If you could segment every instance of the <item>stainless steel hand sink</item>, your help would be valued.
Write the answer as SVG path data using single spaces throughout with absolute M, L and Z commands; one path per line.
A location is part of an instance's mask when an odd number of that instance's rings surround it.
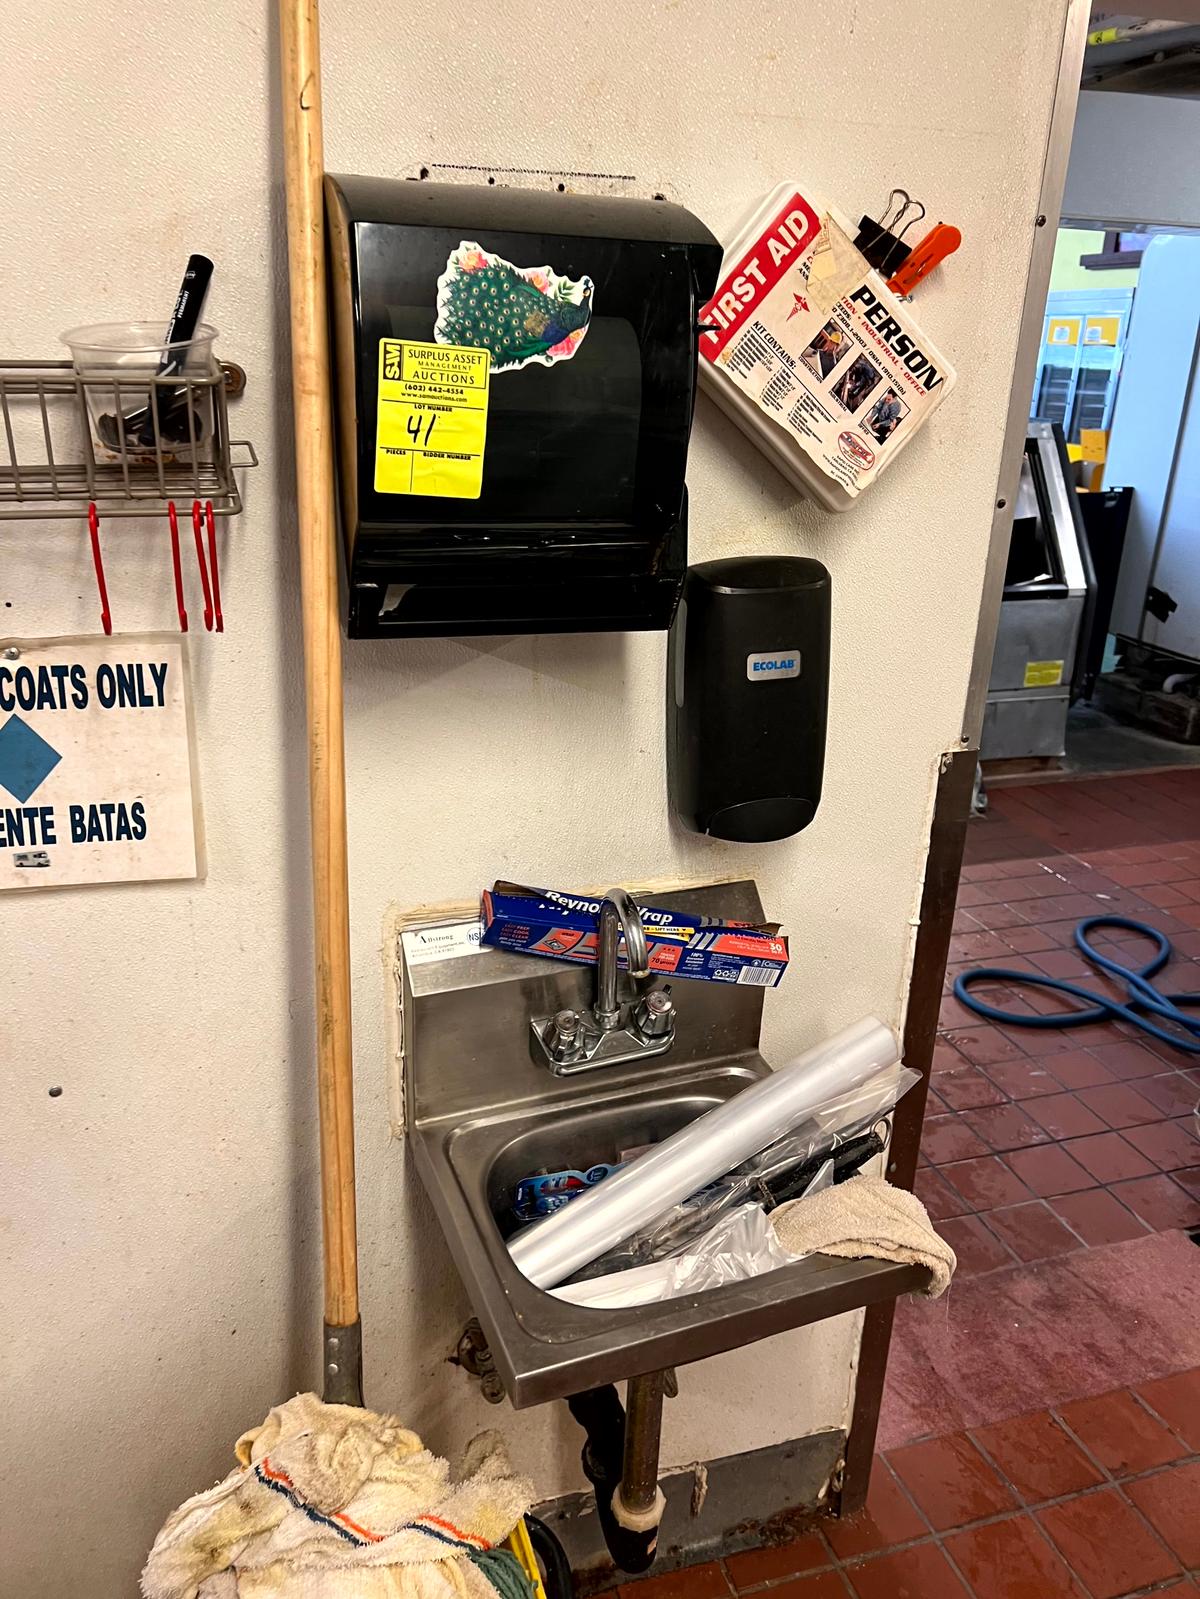
M 588 1003 L 593 970 L 485 948 L 477 953 L 418 965 L 403 959 L 402 1022 L 408 1132 L 420 1172 L 509 1396 L 518 1408 L 569 1395 L 589 1387 L 685 1363 L 920 1287 L 927 1279 L 923 1268 L 814 1256 L 755 1279 L 656 1304 L 613 1310 L 577 1308 L 535 1287 L 515 1268 L 504 1241 L 513 1230 L 512 1197 L 517 1180 L 541 1169 L 585 1168 L 668 1136 L 769 1070 L 757 1050 L 764 993 L 754 987 L 690 981 L 676 983 L 677 1033 L 670 1053 L 577 1076 L 557 1077 L 530 1050 L 529 1018 Z M 667 907 L 684 906 L 727 919 L 762 920 L 755 884 L 741 881 L 655 898 Z

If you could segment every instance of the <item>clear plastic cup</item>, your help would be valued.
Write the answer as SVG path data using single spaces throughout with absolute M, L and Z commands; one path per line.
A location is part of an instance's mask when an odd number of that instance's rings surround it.
M 99 447 L 110 455 L 154 453 L 155 441 L 148 415 L 151 381 L 168 355 L 176 362 L 170 377 L 210 378 L 216 371 L 212 350 L 218 329 L 201 322 L 190 340 L 166 343 L 167 325 L 160 322 L 100 323 L 71 329 L 60 336 L 70 351 L 75 370 L 83 380 L 92 429 Z M 192 436 L 199 445 L 211 432 L 212 387 L 193 388 L 190 423 L 186 389 L 164 377 L 155 387 L 163 451 L 177 457 L 190 451 Z

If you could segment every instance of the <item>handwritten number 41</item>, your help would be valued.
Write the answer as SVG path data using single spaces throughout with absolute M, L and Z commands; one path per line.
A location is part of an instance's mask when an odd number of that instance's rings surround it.
M 419 447 L 428 447 L 437 417 L 437 413 L 431 413 L 427 420 L 418 413 L 411 413 L 406 419 L 406 428 L 414 444 Z

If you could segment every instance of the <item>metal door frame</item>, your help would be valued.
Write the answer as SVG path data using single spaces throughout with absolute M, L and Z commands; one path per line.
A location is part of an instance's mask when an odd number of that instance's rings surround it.
M 1090 9 L 1089 0 L 1069 0 L 1041 182 L 1002 452 L 977 630 L 962 723 L 961 746 L 977 749 L 981 730 L 1008 555 L 1012 514 L 1042 337 L 1053 253 L 1070 155 Z
M 1078 99 L 1091 0 L 1068 0 L 1037 209 L 1031 220 L 1033 239 L 972 665 L 963 716 L 960 750 L 943 755 L 934 809 L 904 1031 L 903 1058 L 923 1078 L 898 1104 L 888 1158 L 887 1177 L 900 1186 L 912 1187 L 938 1023 L 943 978 L 965 842 L 972 788 L 1003 589 L 1014 502 L 1025 442 L 1033 381 L 1039 355 L 1057 221 L 1060 213 Z M 838 1503 L 839 1514 L 847 1516 L 864 1505 L 873 1462 L 895 1306 L 893 1301 L 871 1307 L 865 1312 L 852 1414 Z

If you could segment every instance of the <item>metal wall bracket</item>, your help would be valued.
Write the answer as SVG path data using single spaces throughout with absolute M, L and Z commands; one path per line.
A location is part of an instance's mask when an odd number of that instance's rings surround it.
M 482 1397 L 490 1403 L 499 1405 L 505 1397 L 503 1382 L 496 1370 L 494 1360 L 485 1335 L 478 1319 L 472 1318 L 465 1325 L 454 1354 L 448 1358 L 463 1369 L 470 1375 L 480 1380 Z

